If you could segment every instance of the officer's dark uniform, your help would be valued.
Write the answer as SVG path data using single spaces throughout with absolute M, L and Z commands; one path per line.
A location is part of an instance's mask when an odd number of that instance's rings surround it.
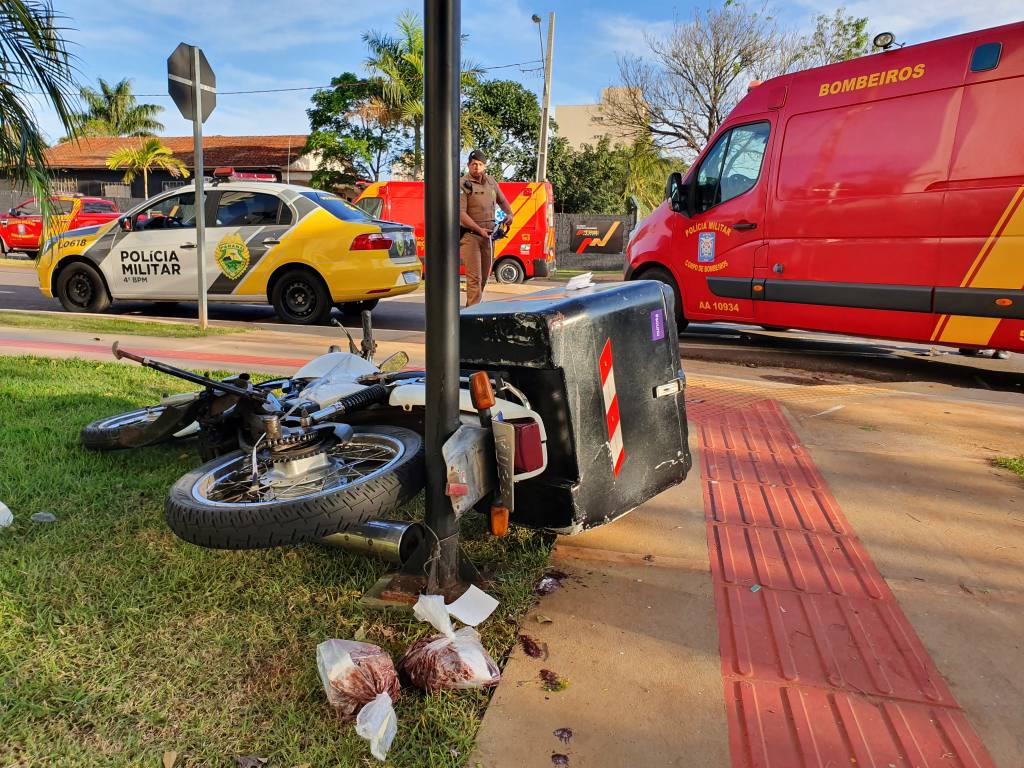
M 468 174 L 460 179 L 460 211 L 466 214 L 483 229 L 489 232 L 495 228 L 495 207 L 499 200 L 505 202 L 504 196 L 493 177 L 486 174 L 478 182 Z M 464 264 L 467 281 L 467 307 L 478 303 L 482 300 L 483 288 L 490 274 L 492 255 L 490 239 L 466 230 L 460 240 L 460 256 Z

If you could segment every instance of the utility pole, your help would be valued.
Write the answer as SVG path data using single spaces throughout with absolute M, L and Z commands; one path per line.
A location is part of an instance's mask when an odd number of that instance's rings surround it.
M 536 173 L 536 181 L 541 182 L 546 180 L 550 104 L 551 79 L 552 73 L 553 40 L 554 32 L 555 16 L 554 12 L 549 12 L 549 20 L 547 42 L 544 66 L 544 76 L 543 99 L 540 132 L 538 143 L 538 153 Z M 539 26 L 540 19 L 535 14 L 534 19 Z

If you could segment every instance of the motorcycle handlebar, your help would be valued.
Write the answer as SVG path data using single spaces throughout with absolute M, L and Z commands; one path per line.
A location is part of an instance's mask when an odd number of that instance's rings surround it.
M 181 369 L 174 366 L 129 352 L 120 348 L 118 341 L 112 345 L 112 353 L 116 359 L 128 359 L 165 374 L 177 377 L 201 386 L 254 399 L 262 403 L 268 402 L 269 397 L 268 393 L 253 389 L 239 386 Z

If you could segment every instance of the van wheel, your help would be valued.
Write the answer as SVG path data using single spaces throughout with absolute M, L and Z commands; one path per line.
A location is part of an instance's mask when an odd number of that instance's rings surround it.
M 666 269 L 659 267 L 653 267 L 643 272 L 637 279 L 654 280 L 664 283 L 672 289 L 675 303 L 675 315 L 678 333 L 685 330 L 689 322 L 684 315 L 681 294 L 675 280 L 672 276 Z
M 306 325 L 321 325 L 326 323 L 332 307 L 329 294 L 321 279 L 310 271 L 303 269 L 295 269 L 285 272 L 275 283 L 272 292 L 271 301 L 279 318 L 286 323 Z
M 336 305 L 339 310 L 346 316 L 360 316 L 362 311 L 371 311 L 376 308 L 379 303 L 379 299 L 367 300 L 341 303 Z
M 64 268 L 58 276 L 56 287 L 57 297 L 65 310 L 72 312 L 81 312 L 100 313 L 109 308 L 111 301 L 101 276 L 95 268 L 88 264 L 76 261 Z
M 495 278 L 498 283 L 522 283 L 525 278 L 525 271 L 521 264 L 513 258 L 506 257 L 498 261 L 494 268 L 494 272 Z

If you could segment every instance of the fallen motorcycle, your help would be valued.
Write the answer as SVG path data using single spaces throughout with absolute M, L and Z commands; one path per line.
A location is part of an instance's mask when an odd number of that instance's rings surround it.
M 424 372 L 404 370 L 409 356 L 399 352 L 377 366 L 371 361 L 376 348 L 366 312 L 361 353 L 349 335 L 349 353 L 336 348 L 302 366 L 292 377 L 256 383 L 247 373 L 216 380 L 113 346 L 113 355 L 204 387 L 199 391 L 166 397 L 158 404 L 96 421 L 82 429 L 82 445 L 93 450 L 136 448 L 191 436 L 196 438 L 202 464 L 171 487 L 165 510 L 169 526 L 180 538 L 203 547 L 230 549 L 261 548 L 324 539 L 371 519 L 383 518 L 417 495 L 424 485 L 423 417 L 426 395 Z M 529 443 L 508 454 L 504 471 L 481 471 L 480 426 L 475 426 L 474 458 L 453 461 L 474 474 L 473 495 L 464 483 L 452 483 L 452 493 L 464 507 L 481 499 L 496 483 L 495 474 L 516 481 L 540 475 L 547 463 L 543 422 L 521 393 L 497 374 L 483 374 L 491 387 L 516 399 L 493 398 L 491 409 Z M 468 376 L 459 403 L 467 429 L 483 420 L 479 399 L 468 388 Z

